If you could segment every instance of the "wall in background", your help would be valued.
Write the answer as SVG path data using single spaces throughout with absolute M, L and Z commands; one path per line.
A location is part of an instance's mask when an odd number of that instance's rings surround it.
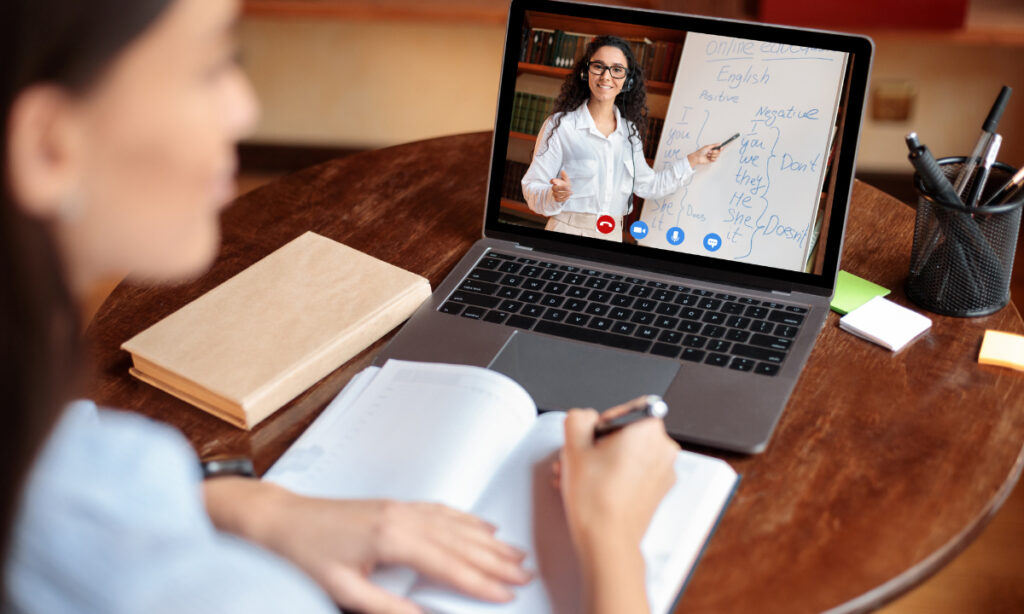
M 252 142 L 363 148 L 374 148 L 443 135 L 492 129 L 505 26 L 491 23 L 461 23 L 320 19 L 273 19 L 250 16 L 244 19 L 241 30 L 243 61 L 264 106 L 262 119 Z M 858 165 L 861 172 L 908 172 L 903 135 L 915 129 L 937 156 L 967 154 L 976 142 L 980 125 L 1003 83 L 1016 89 L 1000 127 L 1004 142 L 1000 159 L 1018 167 L 1024 163 L 1024 40 L 1016 46 L 945 40 L 941 35 L 923 36 L 883 33 L 876 37 L 877 53 L 872 81 L 907 81 L 916 95 L 908 121 L 879 122 L 866 118 Z

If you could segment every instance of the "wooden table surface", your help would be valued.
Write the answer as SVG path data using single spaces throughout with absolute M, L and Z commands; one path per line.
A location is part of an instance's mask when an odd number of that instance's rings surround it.
M 839 330 L 837 314 L 831 313 L 766 453 L 750 457 L 723 455 L 742 476 L 741 486 L 697 568 L 677 611 L 689 613 L 861 611 L 876 608 L 920 583 L 964 548 L 981 530 L 1011 490 L 1020 474 L 1024 436 L 1024 373 L 976 364 L 982 333 L 989 328 L 1024 334 L 1022 320 L 1012 304 L 986 318 L 962 319 L 933 315 L 932 331 L 897 355 Z M 181 427 L 202 456 L 218 453 L 250 453 L 264 471 L 354 374 L 370 363 L 382 340 L 332 374 L 250 432 L 241 431 L 128 376 L 129 356 L 118 349 L 121 343 L 308 229 L 423 275 L 436 286 L 481 232 L 491 133 L 480 133 L 435 139 L 346 157 L 295 173 L 242 197 L 223 214 L 224 243 L 216 263 L 204 277 L 182 287 L 155 289 L 120 285 L 99 311 L 87 333 L 95 369 L 88 392 L 99 404 L 135 410 Z M 893 289 L 892 300 L 909 306 L 901 287 L 909 266 L 914 210 L 859 181 L 855 186 L 841 267 Z

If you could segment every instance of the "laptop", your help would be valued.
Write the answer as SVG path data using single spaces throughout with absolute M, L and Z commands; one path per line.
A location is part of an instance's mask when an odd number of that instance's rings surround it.
M 578 407 L 606 408 L 644 394 L 661 394 L 670 408 L 664 424 L 678 442 L 744 453 L 764 451 L 825 321 L 836 282 L 873 48 L 870 38 L 852 35 L 647 10 L 544 0 L 511 0 L 484 213 L 484 233 L 378 357 L 480 365 L 507 374 L 526 388 L 542 411 Z M 609 66 L 583 64 L 580 57 L 594 36 L 613 35 L 625 40 L 640 71 L 623 78 L 645 94 L 649 120 L 642 144 L 597 130 L 585 107 L 565 110 L 557 129 L 545 123 L 562 88 L 576 78 L 589 87 L 587 69 L 614 74 Z M 561 203 L 547 199 L 544 183 L 566 171 L 573 193 Z M 720 143 L 714 162 L 683 164 L 690 153 Z M 552 146 L 544 131 L 570 130 L 575 149 Z M 583 232 L 552 225 L 552 219 L 584 220 Z M 607 206 L 617 207 L 621 217 L 601 214 Z M 615 125 L 629 126 L 620 114 Z

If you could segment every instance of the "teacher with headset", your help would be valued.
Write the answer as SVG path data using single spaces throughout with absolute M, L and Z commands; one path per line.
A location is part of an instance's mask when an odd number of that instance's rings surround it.
M 694 173 L 694 167 L 716 161 L 720 153 L 715 144 L 707 145 L 679 160 L 671 161 L 660 172 L 652 170 L 644 157 L 643 140 L 646 135 L 648 111 L 644 75 L 628 43 L 618 36 L 602 35 L 590 42 L 566 79 L 554 104 L 554 113 L 545 121 L 535 147 L 532 162 L 522 181 L 523 194 L 531 210 L 547 217 L 546 230 L 622 242 L 622 218 L 632 211 L 632 194 L 645 198 L 664 197 L 678 190 Z

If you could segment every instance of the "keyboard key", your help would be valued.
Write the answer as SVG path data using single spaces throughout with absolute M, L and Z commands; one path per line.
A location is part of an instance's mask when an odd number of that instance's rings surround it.
M 522 306 L 521 302 L 509 300 L 504 300 L 499 306 L 499 310 L 506 311 L 512 313 L 518 312 Z
M 727 352 L 732 343 L 718 339 L 712 339 L 707 345 L 707 349 L 711 351 L 718 352 Z
M 630 306 L 634 302 L 634 298 L 624 294 L 618 294 L 613 296 L 611 302 L 612 306 L 626 307 Z
M 761 301 L 747 297 L 742 297 L 738 299 L 738 302 L 748 305 L 759 305 Z
M 704 311 L 694 308 L 684 308 L 679 312 L 679 316 L 685 319 L 696 320 L 700 318 Z
M 704 361 L 705 365 L 706 364 L 717 366 L 724 366 L 728 364 L 730 358 L 727 354 L 710 353 Z
M 748 359 L 738 357 L 734 357 L 728 368 L 740 371 L 748 372 L 753 370 L 755 365 L 755 361 Z
M 682 333 L 676 331 L 666 330 L 662 331 L 659 337 L 659 341 L 671 344 L 679 344 L 682 338 Z
M 607 302 L 612 295 L 608 292 L 596 290 L 592 290 L 587 298 L 591 301 L 602 302 L 602 303 Z
M 488 270 L 496 269 L 501 263 L 501 261 L 495 258 L 485 257 L 478 264 L 478 266 Z
M 806 314 L 808 311 L 808 309 L 804 307 L 794 306 L 787 306 L 784 308 L 788 311 L 799 314 Z
M 585 308 L 587 304 L 584 300 L 574 298 L 567 300 L 563 306 L 566 310 L 580 312 Z
M 563 294 L 568 287 L 565 283 L 560 283 L 550 282 L 544 288 L 545 292 L 552 294 Z
M 579 267 L 578 267 L 571 265 L 562 265 L 558 267 L 560 269 L 567 272 L 571 273 L 575 273 L 579 271 Z
M 631 335 L 636 328 L 636 325 L 631 323 L 625 322 L 616 322 L 612 327 L 611 332 L 626 335 Z
M 799 328 L 793 326 L 789 326 L 781 324 L 775 327 L 774 334 L 783 337 L 790 338 L 794 338 L 799 330 Z
M 465 305 L 451 301 L 446 301 L 438 310 L 444 313 L 457 314 L 463 309 Z
M 768 320 L 792 326 L 799 326 L 803 321 L 805 316 L 784 311 L 778 310 L 773 310 L 768 316 Z
M 696 335 L 686 335 L 683 340 L 683 345 L 688 347 L 699 348 L 703 348 L 707 340 L 703 337 Z
M 632 316 L 633 312 L 632 310 L 623 308 L 616 307 L 611 309 L 609 316 L 614 319 L 621 320 L 628 320 Z
M 574 286 L 567 289 L 566 296 L 580 299 L 585 298 L 590 293 L 586 288 L 578 286 Z
M 629 320 L 635 323 L 647 325 L 648 324 L 652 324 L 656 316 L 653 313 L 641 311 L 637 311 Z
M 654 325 L 659 328 L 666 329 L 674 329 L 678 324 L 679 320 L 680 319 L 666 316 L 658 316 L 655 320 Z
M 680 354 L 680 349 L 678 346 L 661 343 L 654 343 L 653 347 L 651 348 L 650 353 L 671 358 L 675 358 Z
M 653 288 L 658 289 L 662 289 L 667 288 L 668 284 L 658 281 L 651 280 L 646 282 L 647 285 Z
M 608 282 L 607 280 L 595 277 L 591 277 L 585 281 L 584 286 L 588 288 L 599 290 L 603 289 L 607 286 Z
M 490 295 L 495 293 L 499 288 L 496 284 L 468 279 L 466 279 L 461 284 L 459 289 L 471 292 Z
M 542 280 L 533 278 L 527 278 L 522 285 L 522 289 L 538 291 L 542 290 L 546 283 Z
M 492 310 L 487 313 L 484 317 L 484 321 L 501 324 L 511 315 L 507 312 L 496 310 Z
M 501 284 L 508 286 L 519 287 L 522 283 L 524 278 L 519 276 L 508 274 L 502 279 Z
M 502 276 L 501 272 L 478 268 L 473 270 L 467 275 L 467 279 L 470 279 L 478 281 L 491 282 L 491 283 L 499 281 Z
M 703 325 L 697 321 L 687 320 L 683 320 L 680 324 L 677 330 L 686 333 L 696 333 L 700 331 Z
M 725 339 L 731 341 L 738 342 L 742 343 L 747 341 L 750 337 L 751 333 L 747 331 L 735 329 L 731 329 L 726 332 Z
M 714 297 L 727 301 L 734 301 L 738 298 L 733 295 L 725 293 L 716 293 Z
M 500 300 L 496 297 L 483 295 L 470 292 L 456 291 L 451 296 L 448 301 L 487 308 L 494 308 Z
M 674 301 L 677 304 L 685 306 L 694 306 L 698 304 L 700 297 L 690 294 L 679 294 Z
M 520 291 L 518 289 L 505 287 L 501 287 L 498 292 L 497 296 L 508 299 L 513 299 L 518 296 Z
M 543 315 L 544 320 L 548 320 L 556 322 L 560 322 L 566 318 L 567 312 L 564 310 L 552 308 L 549 308 Z
M 645 280 L 640 278 L 632 277 L 626 277 L 624 281 L 628 283 L 635 284 L 641 284 L 641 285 L 645 284 Z
M 750 326 L 750 330 L 757 333 L 762 333 L 766 334 L 771 333 L 775 326 L 773 323 L 762 320 L 755 320 Z
M 757 360 L 778 364 L 783 361 L 785 354 L 781 352 L 755 346 L 742 344 L 735 344 L 732 349 L 732 354 Z
M 562 305 L 566 298 L 560 296 L 554 295 L 545 295 L 541 301 L 540 304 L 545 306 L 554 308 L 563 306 Z
M 546 269 L 555 269 L 559 266 L 557 264 L 550 262 L 539 262 L 537 265 Z
M 521 269 L 519 273 L 525 277 L 534 278 L 538 277 L 541 273 L 542 269 L 536 266 L 527 266 Z
M 474 306 L 467 306 L 463 312 L 461 316 L 473 319 L 482 319 L 484 315 L 486 310 L 482 308 Z
M 658 331 L 652 327 L 644 326 L 639 326 L 634 334 L 635 336 L 646 339 L 653 339 L 657 337 Z
M 727 302 L 722 306 L 722 311 L 728 314 L 735 315 L 743 313 L 745 307 L 742 303 L 734 302 Z
M 710 310 L 718 310 L 722 303 L 723 302 L 719 299 L 704 298 L 697 304 L 701 309 Z
M 635 297 L 644 298 L 648 297 L 653 293 L 653 289 L 647 286 L 634 285 L 630 290 L 629 294 Z
M 582 284 L 586 279 L 583 275 L 575 274 L 568 274 L 562 281 L 567 284 L 575 285 Z
M 602 276 L 603 278 L 615 281 L 622 280 L 623 276 L 618 274 L 610 273 L 603 273 Z
M 522 268 L 522 264 L 511 261 L 507 261 L 498 266 L 498 271 L 506 273 L 516 273 Z
M 656 301 L 661 302 L 670 302 L 676 297 L 676 293 L 672 291 L 662 289 L 657 291 L 653 294 L 651 298 Z
M 582 272 L 584 274 L 592 277 L 596 277 L 601 275 L 601 272 L 596 270 L 590 269 L 583 269 Z
M 760 374 L 769 376 L 773 376 L 777 374 L 779 370 L 779 366 L 775 364 L 762 362 L 758 363 L 754 370 L 755 372 Z
M 519 295 L 519 300 L 525 303 L 538 303 L 542 299 L 543 295 L 539 292 L 528 291 L 524 291 Z
M 762 306 L 771 309 L 780 309 L 778 310 L 784 309 L 785 305 L 775 302 L 767 301 L 762 302 Z
M 585 311 L 589 314 L 593 315 L 602 316 L 607 315 L 610 309 L 609 306 L 599 303 L 590 303 L 587 307 Z
M 544 312 L 545 308 L 541 306 L 537 305 L 526 305 L 522 310 L 521 314 L 529 317 L 540 317 Z
M 751 319 L 745 317 L 737 316 L 730 316 L 726 321 L 726 325 L 733 328 L 745 329 L 750 325 Z
M 744 315 L 752 318 L 763 319 L 768 313 L 768 309 L 762 307 L 750 306 L 745 309 Z
M 704 313 L 701 319 L 703 322 L 715 324 L 723 324 L 725 321 L 727 316 L 722 313 L 714 311 L 708 311 Z
M 666 316 L 674 316 L 679 313 L 681 307 L 677 305 L 670 303 L 660 303 L 655 310 L 658 314 Z
M 518 328 L 529 329 L 533 326 L 536 321 L 535 318 L 526 317 L 518 315 L 513 315 L 506 321 L 506 325 L 513 326 Z
M 669 288 L 671 291 L 678 292 L 689 292 L 690 288 L 684 286 L 678 285 L 670 285 Z
M 591 317 L 580 313 L 570 313 L 566 319 L 566 323 L 578 326 L 585 326 Z
M 624 294 L 628 292 L 630 285 L 624 282 L 617 281 L 610 284 L 607 289 L 614 294 Z
M 613 324 L 613 320 L 605 318 L 597 317 L 593 317 L 587 327 L 592 328 L 599 330 L 609 330 Z
M 691 292 L 692 294 L 703 297 L 709 297 L 713 295 L 713 292 L 707 290 L 699 289 L 693 289 Z
M 507 260 L 515 260 L 517 256 L 514 256 L 502 253 L 492 251 L 488 254 L 493 257 L 502 259 Z
M 543 333 L 630 350 L 641 352 L 646 352 L 652 345 L 652 341 L 586 328 L 581 328 L 553 322 L 540 321 L 534 331 Z
M 692 348 L 684 348 L 680 357 L 684 360 L 696 362 L 702 361 L 706 353 L 705 351 Z
M 638 310 L 647 311 L 653 311 L 657 304 L 655 301 L 648 299 L 640 299 L 634 302 L 633 308 Z
M 790 339 L 775 337 L 762 334 L 755 334 L 750 340 L 750 344 L 777 350 L 784 351 L 788 350 L 792 342 Z
M 537 263 L 537 260 L 524 257 L 519 257 L 518 259 L 517 257 L 517 262 L 524 263 L 524 264 L 533 265 Z
M 564 272 L 553 269 L 549 269 L 542 274 L 540 278 L 550 281 L 558 282 L 565 276 Z
M 701 330 L 701 334 L 713 338 L 720 338 L 725 335 L 726 330 L 724 327 L 712 324 L 705 324 L 704 328 Z

